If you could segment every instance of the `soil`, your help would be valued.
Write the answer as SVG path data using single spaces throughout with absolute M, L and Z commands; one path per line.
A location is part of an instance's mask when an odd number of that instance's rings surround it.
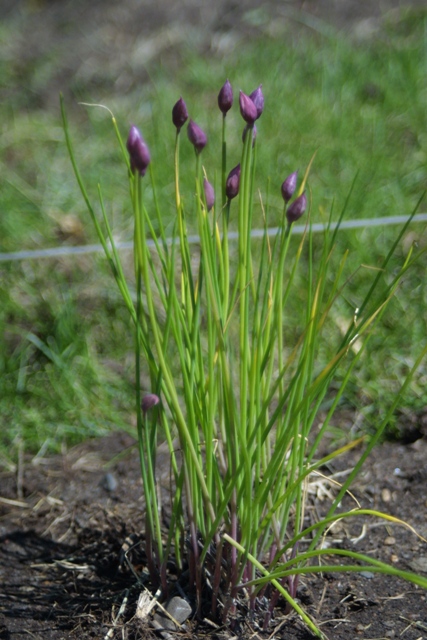
M 28 637 L 46 640 L 59 640 L 96 638 L 100 640 L 139 639 L 160 637 L 151 625 L 152 617 L 144 621 L 136 617 L 138 599 L 147 587 L 142 584 L 144 573 L 143 501 L 137 450 L 133 438 L 129 434 L 117 433 L 102 439 L 86 442 L 63 455 L 47 459 L 37 458 L 23 462 L 17 469 L 2 472 L 0 499 L 0 639 L 15 640 Z M 297 596 L 305 609 L 330 640 L 397 638 L 419 640 L 427 638 L 427 611 L 426 592 L 410 583 L 379 574 L 315 573 L 301 580 Z M 352 490 L 361 506 L 387 512 L 407 522 L 427 539 L 427 438 L 421 437 L 411 444 L 384 443 L 371 454 Z M 399 568 L 427 576 L 427 545 L 408 529 L 382 520 L 356 518 L 351 523 L 335 528 L 327 538 L 333 547 L 350 548 L 390 563 Z M 279 604 L 267 633 L 262 631 L 247 616 L 234 631 L 210 624 L 205 620 L 190 619 L 174 638 L 207 638 L 214 640 L 237 638 L 289 639 L 308 640 L 313 637 L 296 614 L 285 615 L 283 604 Z M 326 512 L 328 500 L 325 494 L 315 489 L 308 507 L 313 518 Z M 351 469 L 360 453 L 360 449 L 338 459 L 325 472 L 330 473 Z M 134 534 L 132 555 L 125 562 L 122 546 L 130 534 Z M 167 469 L 166 458 L 160 453 L 160 465 Z M 343 508 L 356 506 L 351 497 Z M 124 609 L 115 625 L 114 620 L 123 604 Z M 333 556 L 324 559 L 333 562 Z

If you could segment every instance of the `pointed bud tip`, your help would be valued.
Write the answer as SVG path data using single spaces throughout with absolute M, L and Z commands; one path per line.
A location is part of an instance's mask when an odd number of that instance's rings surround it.
M 141 402 L 141 408 L 144 414 L 145 414 L 151 409 L 156 406 L 160 403 L 160 398 L 155 394 L 148 394 L 143 397 L 143 398 Z
M 257 117 L 257 108 L 256 106 L 250 97 L 241 91 L 240 92 L 239 97 L 239 101 L 240 111 L 243 118 L 249 125 L 253 125 Z
M 138 171 L 142 177 L 144 176 L 151 159 L 149 150 L 138 128 L 134 124 L 130 128 L 126 145 L 129 155 L 132 172 Z
M 224 115 L 231 109 L 233 102 L 233 92 L 231 84 L 227 78 L 218 95 L 218 104 L 219 108 Z
M 239 164 L 231 170 L 227 178 L 226 183 L 226 196 L 228 200 L 231 200 L 237 196 L 239 192 L 240 180 L 241 167 L 239 162 Z
M 188 138 L 193 145 L 197 153 L 200 153 L 207 144 L 207 137 L 203 130 L 192 120 L 190 120 L 187 129 Z
M 249 97 L 253 102 L 257 110 L 257 115 L 256 119 L 258 119 L 261 115 L 264 109 L 264 96 L 262 90 L 262 84 L 260 84 L 257 89 L 252 92 Z
M 295 191 L 297 185 L 298 171 L 295 171 L 286 178 L 282 184 L 281 188 L 282 196 L 286 204 L 291 199 Z
M 205 177 L 204 180 L 203 184 L 206 202 L 206 206 L 208 211 L 209 211 L 213 208 L 215 201 L 215 194 L 213 186 L 210 183 Z
M 187 120 L 189 116 L 185 101 L 184 101 L 181 96 L 175 104 L 172 110 L 172 121 L 178 132 L 181 131 L 180 130 Z
M 304 213 L 306 209 L 307 205 L 307 198 L 305 192 L 296 198 L 288 208 L 286 212 L 286 216 L 289 224 L 296 222 Z

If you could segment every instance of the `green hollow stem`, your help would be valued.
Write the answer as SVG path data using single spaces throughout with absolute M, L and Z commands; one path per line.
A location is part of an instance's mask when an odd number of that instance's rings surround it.
M 137 418 L 138 440 L 142 442 L 143 456 L 141 460 L 141 466 L 143 470 L 143 478 L 148 502 L 151 508 L 147 510 L 147 524 L 155 542 L 158 561 L 161 566 L 163 559 L 163 544 L 161 534 L 161 526 L 159 516 L 155 475 L 155 451 L 150 445 L 150 435 L 148 431 L 148 421 L 146 416 L 142 417 L 140 383 L 140 368 L 141 356 L 140 331 L 136 330 L 136 379 L 135 383 L 137 404 Z M 140 323 L 143 314 L 142 303 L 142 286 L 144 270 L 148 270 L 148 266 L 143 254 L 142 247 L 145 241 L 145 231 L 144 214 L 142 204 L 142 190 L 141 177 L 135 173 L 133 187 L 134 202 L 133 200 L 135 225 L 134 236 L 136 277 L 137 287 L 137 322 Z
M 243 149 L 241 164 L 240 190 L 238 227 L 239 231 L 238 277 L 239 289 L 240 324 L 240 421 L 242 432 L 242 447 L 246 447 L 247 428 L 247 407 L 249 352 L 249 298 L 250 258 L 248 250 L 250 240 L 249 211 L 251 196 L 251 170 L 252 148 L 252 127 L 246 133 Z
M 174 167 L 175 179 L 175 197 L 178 228 L 182 266 L 182 273 L 181 277 L 182 283 L 181 300 L 183 308 L 187 316 L 188 324 L 191 326 L 193 319 L 193 312 L 195 304 L 194 295 L 193 281 L 191 273 L 191 264 L 184 211 L 180 190 L 179 168 L 180 164 L 180 157 L 179 153 L 180 147 L 180 131 L 177 130 L 175 142 Z
M 291 235 L 291 225 L 285 225 L 285 221 L 286 207 L 283 213 L 283 220 L 280 233 L 280 245 L 277 275 L 273 292 L 273 298 L 275 306 L 275 315 L 277 319 L 277 343 L 278 365 L 278 370 L 282 372 L 284 363 L 283 342 L 283 283 L 285 262 L 289 247 Z M 284 390 L 284 381 L 282 380 L 279 386 L 279 394 L 283 396 Z
M 402 578 L 427 590 L 427 579 L 411 572 L 404 571 L 364 554 L 348 550 L 331 547 L 327 549 L 320 549 L 299 554 L 289 560 L 274 571 L 265 573 L 263 577 L 257 578 L 255 580 L 239 585 L 240 588 L 246 588 L 253 585 L 262 585 L 274 580 L 280 580 L 286 577 L 290 576 L 321 572 L 339 572 L 350 571 L 359 573 L 368 569 L 373 572 Z M 364 564 L 350 565 L 306 565 L 307 561 L 313 558 L 319 558 L 323 556 L 337 556 L 346 557 L 357 561 Z M 304 566 L 292 566 L 300 563 Z
M 223 227 L 222 246 L 222 250 L 224 269 L 223 298 L 223 315 L 224 327 L 228 320 L 229 306 L 230 284 L 230 258 L 229 253 L 228 230 L 229 221 L 230 215 L 231 201 L 227 200 L 225 207 L 225 211 L 223 208 Z
M 227 154 L 226 131 L 226 113 L 222 113 L 222 135 L 221 158 L 221 183 L 222 205 L 222 211 L 224 212 L 227 200 L 226 193 L 226 179 L 227 175 L 226 171 L 227 159 Z
M 427 345 L 425 345 L 405 379 L 391 406 L 389 408 L 384 418 L 377 429 L 376 433 L 371 438 L 364 452 L 342 486 L 331 506 L 326 517 L 332 516 L 337 508 L 352 482 L 358 474 L 363 464 L 370 453 L 381 437 L 403 394 L 408 387 L 415 373 L 427 354 Z M 314 548 L 318 542 L 323 532 L 325 527 L 318 530 L 310 545 L 310 549 Z
M 251 383 L 250 369 L 251 365 L 250 334 L 250 303 L 252 291 L 251 284 L 251 240 L 250 236 L 251 224 L 252 189 L 252 167 L 253 145 L 252 128 L 247 129 L 242 153 L 239 198 L 238 238 L 238 262 L 239 312 L 239 379 L 240 401 L 240 426 L 238 434 L 238 446 L 243 464 L 243 470 L 237 479 L 237 506 L 239 517 L 240 533 L 242 541 L 247 541 L 251 539 L 252 511 L 251 501 L 253 477 L 248 446 L 248 440 L 251 429 L 249 423 L 252 399 L 250 395 Z M 240 567 L 239 571 L 234 573 L 233 579 L 234 583 L 239 579 L 246 563 L 244 557 L 238 560 Z
M 268 581 L 276 588 L 295 611 L 299 614 L 306 624 L 313 632 L 318 637 L 323 638 L 324 636 L 301 607 L 289 594 L 276 578 Z M 223 534 L 223 539 L 225 540 L 239 551 L 243 555 L 266 577 L 270 575 L 263 565 L 250 553 L 246 551 L 243 546 L 227 534 Z
M 177 389 L 172 377 L 167 361 L 167 356 L 162 349 L 163 343 L 161 330 L 158 323 L 149 274 L 148 255 L 148 250 L 144 235 L 145 231 L 145 224 L 141 224 L 142 234 L 138 239 L 135 253 L 142 266 L 142 275 L 145 289 L 147 309 L 153 340 L 156 350 L 159 369 L 162 373 L 162 389 L 167 393 L 168 401 L 172 409 L 181 440 L 185 445 L 192 461 L 192 472 L 198 481 L 198 485 L 202 494 L 205 507 L 209 516 L 213 521 L 215 517 L 199 456 L 196 450 L 184 415 L 182 411 L 178 396 Z M 144 221 L 145 216 L 141 216 L 141 220 Z

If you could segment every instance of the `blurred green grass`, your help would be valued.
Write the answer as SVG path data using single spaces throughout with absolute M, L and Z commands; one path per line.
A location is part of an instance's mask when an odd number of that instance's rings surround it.
M 339 213 L 356 178 L 346 212 L 346 219 L 409 214 L 427 186 L 427 11 L 407 11 L 385 23 L 374 38 L 359 41 L 328 30 L 321 33 L 287 33 L 279 38 L 253 38 L 226 58 L 219 55 L 199 56 L 190 47 L 182 51 L 173 69 L 152 63 L 147 70 L 151 81 L 125 95 L 98 96 L 114 113 L 124 137 L 131 122 L 139 125 L 150 147 L 162 210 L 166 223 L 172 225 L 174 206 L 171 107 L 182 94 L 193 118 L 207 131 L 210 141 L 202 160 L 211 181 L 218 180 L 221 120 L 216 101 L 219 89 L 228 76 L 234 88 L 249 92 L 262 83 L 267 105 L 258 127 L 258 182 L 264 203 L 269 185 L 270 225 L 274 226 L 282 210 L 280 184 L 296 168 L 303 172 L 313 153 L 317 153 L 310 176 L 313 221 L 325 220 L 332 206 Z M 0 381 L 1 449 L 7 458 L 14 459 L 17 448 L 52 450 L 113 428 L 133 429 L 133 332 L 101 255 L 87 256 L 0 263 L 0 348 Z M 28 109 L 11 101 L 1 105 L 0 160 L 2 187 L 0 194 L 0 251 L 6 252 L 69 244 L 92 243 L 96 240 L 72 173 L 57 112 Z M 407 277 L 394 300 L 343 404 L 362 416 L 361 427 L 369 431 L 391 398 L 426 337 L 425 255 Z M 70 124 L 79 164 L 93 196 L 100 181 L 117 240 L 131 240 L 132 227 L 126 178 L 107 110 L 68 103 Z M 341 322 L 349 321 L 374 270 L 398 233 L 395 227 L 377 227 L 339 233 L 336 261 L 348 249 L 347 277 L 358 269 L 338 303 L 326 335 L 324 355 L 339 336 Z M 242 123 L 236 104 L 228 118 L 230 168 L 239 161 Z M 400 411 L 417 412 L 427 404 L 425 365 Z M 426 242 L 425 225 L 413 225 L 396 253 L 395 268 L 413 243 L 422 248 Z M 79 85 L 77 99 L 86 102 L 94 101 L 92 88 Z M 189 144 L 182 144 L 183 166 L 193 166 L 193 151 Z M 14 82 L 10 69 L 0 67 L 0 84 Z M 191 171 L 182 179 L 192 194 Z M 255 224 L 261 224 L 261 207 L 256 203 Z M 295 317 L 302 301 L 295 297 Z M 124 257 L 131 272 L 131 255 Z

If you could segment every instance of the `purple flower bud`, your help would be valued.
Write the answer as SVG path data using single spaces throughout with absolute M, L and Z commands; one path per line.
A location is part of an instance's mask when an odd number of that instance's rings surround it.
M 188 137 L 190 141 L 193 145 L 196 151 L 196 153 L 200 153 L 207 144 L 207 136 L 199 126 L 191 119 L 187 128 Z
M 226 190 L 225 190 L 228 200 L 231 200 L 237 196 L 239 192 L 241 167 L 239 162 L 239 164 L 231 170 L 227 178 L 226 183 Z
M 188 118 L 188 111 L 184 101 L 181 96 L 175 104 L 172 110 L 172 119 L 173 123 L 177 129 L 178 133 L 187 120 Z
M 281 188 L 282 196 L 286 204 L 291 199 L 295 191 L 297 183 L 298 171 L 295 171 L 288 176 L 282 184 Z
M 218 104 L 219 108 L 224 115 L 231 109 L 233 102 L 233 94 L 232 87 L 228 79 L 227 79 L 225 83 L 222 87 L 219 93 L 218 98 Z
M 205 177 L 203 184 L 206 202 L 207 210 L 209 211 L 213 208 L 215 201 L 215 194 L 213 186 L 209 183 L 209 182 Z
M 129 153 L 131 168 L 132 172 L 138 171 L 143 177 L 150 162 L 150 152 L 138 128 L 133 124 L 130 129 L 127 141 L 127 149 Z
M 246 135 L 249 130 L 252 130 L 252 136 L 253 144 L 254 146 L 257 134 L 257 130 L 256 125 L 249 126 L 251 125 L 247 124 L 243 130 L 242 135 L 242 140 L 244 144 L 246 136 Z
M 257 113 L 257 108 L 252 99 L 241 91 L 240 92 L 239 99 L 240 111 L 243 118 L 249 125 L 253 125 L 258 116 Z
M 153 394 L 148 394 L 143 397 L 141 404 L 141 408 L 144 415 L 151 409 L 160 403 L 160 399 L 157 395 Z
M 286 212 L 286 216 L 289 224 L 291 224 L 298 220 L 304 213 L 306 209 L 307 204 L 307 200 L 306 196 L 304 191 L 304 193 L 294 200 L 287 210 Z
M 249 97 L 252 100 L 256 107 L 257 111 L 257 115 L 256 119 L 258 119 L 261 115 L 264 109 L 264 98 L 262 90 L 262 83 L 258 88 L 251 93 Z

